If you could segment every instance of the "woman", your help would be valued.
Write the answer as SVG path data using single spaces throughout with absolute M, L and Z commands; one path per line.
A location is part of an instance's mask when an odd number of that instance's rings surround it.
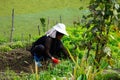
M 61 41 L 61 38 L 65 35 L 69 36 L 68 35 L 67 31 L 66 33 L 66 28 L 64 24 L 63 23 L 59 23 L 54 26 L 53 27 L 53 28 L 47 31 L 45 35 L 41 37 L 36 41 L 34 42 L 32 48 L 31 47 L 31 52 L 34 57 L 34 60 L 39 62 L 41 58 L 42 59 L 47 60 L 49 57 L 54 63 L 58 64 L 56 63 L 59 63 L 59 59 L 55 58 L 56 57 L 60 57 L 61 55 L 60 53 L 64 53 L 62 55 L 64 55 L 64 57 L 68 57 L 68 52 L 63 45 Z

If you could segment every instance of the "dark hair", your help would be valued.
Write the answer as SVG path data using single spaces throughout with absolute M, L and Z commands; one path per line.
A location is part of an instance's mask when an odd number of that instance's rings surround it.
M 61 35 L 65 35 L 57 31 L 56 36 L 59 35 L 57 36 Z

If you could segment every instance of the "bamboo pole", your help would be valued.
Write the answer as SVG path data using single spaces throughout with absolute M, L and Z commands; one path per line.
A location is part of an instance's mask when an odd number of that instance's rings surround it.
M 28 41 L 30 44 L 31 40 L 32 35 L 30 34 L 29 33 L 29 39 Z
M 10 42 L 14 41 L 13 40 L 13 36 L 14 26 L 14 7 L 12 10 L 12 25 L 10 37 Z
M 40 26 L 38 24 L 38 33 L 40 37 Z
M 38 68 L 36 60 L 35 62 L 35 68 L 36 80 L 40 79 L 38 77 Z
M 62 16 L 60 14 L 60 23 L 62 23 Z

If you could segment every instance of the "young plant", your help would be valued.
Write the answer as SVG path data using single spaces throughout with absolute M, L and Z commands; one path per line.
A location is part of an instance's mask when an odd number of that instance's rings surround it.
M 73 70 L 73 74 L 72 74 L 75 80 L 95 80 L 95 79 L 98 75 L 102 73 L 102 72 L 105 67 L 104 66 L 99 68 L 98 70 L 95 66 L 91 66 L 91 64 L 87 62 L 86 61 L 84 57 L 80 60 L 77 56 L 77 59 L 75 60 L 73 56 L 68 49 L 67 49 L 69 53 L 70 57 L 74 63 L 75 65 Z
M 114 26 L 119 26 L 113 23 L 116 22 L 116 24 L 119 20 L 118 13 L 118 9 L 120 9 L 119 4 L 115 1 L 117 0 L 90 0 L 89 8 L 90 12 L 90 14 L 86 17 L 85 15 L 83 18 L 87 19 L 86 24 L 82 27 L 85 28 L 86 28 L 86 30 L 83 34 L 83 38 L 82 43 L 85 43 L 82 46 L 86 47 L 87 50 L 86 55 L 86 59 L 90 56 L 90 52 L 93 50 L 95 54 L 95 61 L 94 63 L 98 69 L 99 67 L 99 66 L 101 59 L 107 55 L 109 57 L 111 57 L 111 50 L 107 44 L 108 44 L 109 40 L 109 36 L 111 27 Z

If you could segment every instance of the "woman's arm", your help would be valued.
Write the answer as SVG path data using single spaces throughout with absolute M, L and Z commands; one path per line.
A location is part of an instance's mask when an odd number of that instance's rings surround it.
M 52 55 L 50 53 L 50 49 L 52 41 L 53 40 L 49 37 L 48 37 L 45 42 L 45 47 L 46 51 L 45 49 L 46 56 L 47 54 L 52 60 Z
M 52 41 L 52 39 L 48 37 L 45 42 L 46 51 L 45 49 L 46 54 L 50 57 L 55 64 L 58 64 L 60 61 L 56 58 L 53 57 L 50 53 L 50 49 Z

